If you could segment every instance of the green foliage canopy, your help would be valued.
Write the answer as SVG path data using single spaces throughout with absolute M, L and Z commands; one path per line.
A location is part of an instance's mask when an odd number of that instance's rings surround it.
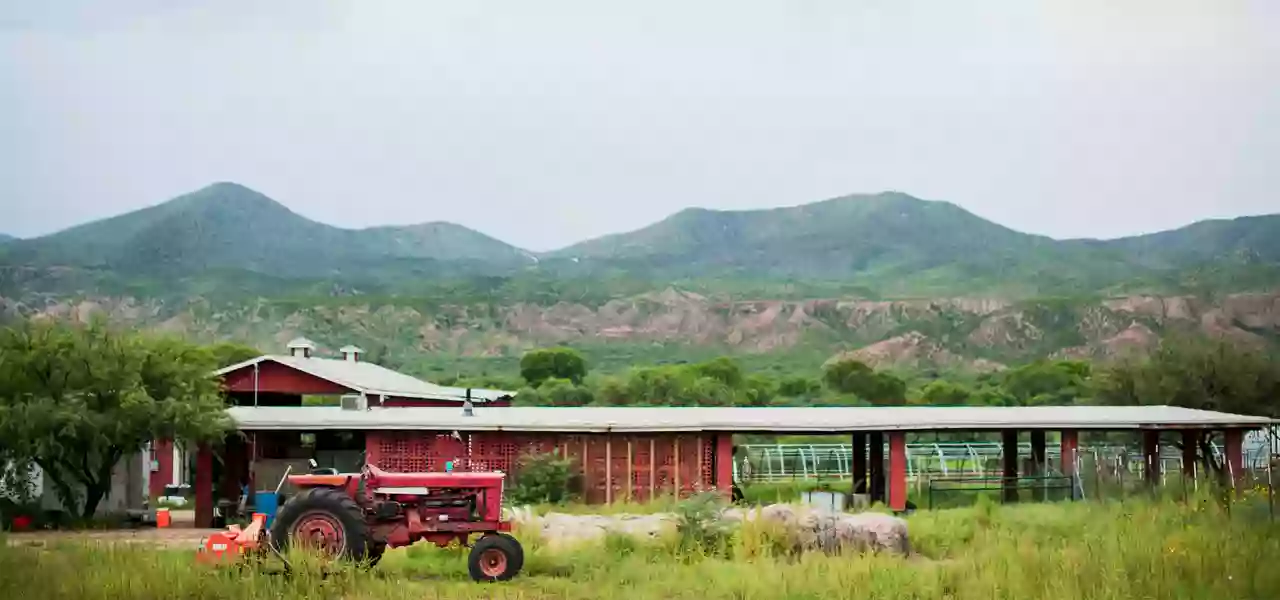
M 207 347 L 205 351 L 209 354 L 211 363 L 217 368 L 225 367 L 256 358 L 264 353 L 250 346 L 234 342 L 221 342 Z
M 1175 335 L 1165 338 L 1148 356 L 1131 358 L 1117 362 L 1103 369 L 1097 383 L 1097 399 L 1103 403 L 1117 405 L 1163 404 L 1242 414 L 1280 416 L 1280 357 L 1264 349 L 1223 339 L 1217 339 L 1200 336 Z
M 905 403 L 906 385 L 903 380 L 889 373 L 877 372 L 862 362 L 851 359 L 843 359 L 835 362 L 825 367 L 823 377 L 829 388 L 840 393 L 853 394 L 864 400 L 874 404 L 891 405 L 899 405 Z
M 161 438 L 200 441 L 215 439 L 231 427 L 217 381 L 210 375 L 214 364 L 208 350 L 173 338 L 150 337 L 111 329 L 97 322 L 84 326 L 62 323 L 38 322 L 0 330 L 0 441 L 7 455 L 33 460 L 55 487 L 66 508 L 88 519 L 110 488 L 112 471 L 124 456 L 141 450 L 150 440 Z
M 587 373 L 587 366 L 584 358 L 578 351 L 571 348 L 559 347 L 532 350 L 524 354 L 520 362 L 521 376 L 531 385 L 536 387 L 546 380 L 551 378 L 566 379 L 576 384 L 580 384 Z
M 1113 405 L 1171 405 L 1197 409 L 1275 417 L 1280 416 L 1280 357 L 1265 349 L 1224 339 L 1192 335 L 1174 335 L 1163 339 L 1156 349 L 1148 355 L 1119 361 L 1103 369 L 1097 379 L 1097 402 Z M 1209 447 L 1209 432 L 1201 432 L 1198 438 L 1199 455 L 1207 469 L 1221 473 L 1223 467 Z
M 1089 386 L 1091 367 L 1088 362 L 1062 360 L 1058 361 L 1040 360 L 1013 369 L 1004 374 L 1003 387 L 1011 397 L 1014 404 L 1023 406 L 1046 405 L 1065 405 L 1074 404 L 1079 399 L 1088 397 L 1091 393 Z

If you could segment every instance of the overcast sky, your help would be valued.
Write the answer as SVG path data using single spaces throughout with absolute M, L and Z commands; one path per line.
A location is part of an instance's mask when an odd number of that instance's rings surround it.
M 1060 237 L 1111 237 L 1180 226 L 1198 219 L 1280 211 L 1280 2 L 1223 0 L 859 0 L 429 1 L 218 0 L 202 6 L 170 0 L 10 2 L 0 10 L 0 231 L 27 237 L 149 205 L 215 181 L 234 181 L 259 190 L 309 218 L 347 227 L 449 220 L 536 251 L 646 225 L 684 207 L 755 208 L 798 204 L 850 193 L 891 190 L 951 201 L 1008 227 Z

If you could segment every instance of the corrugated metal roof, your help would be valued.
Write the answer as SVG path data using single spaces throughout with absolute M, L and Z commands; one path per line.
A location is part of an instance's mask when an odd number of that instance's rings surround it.
M 380 395 L 426 399 L 465 400 L 466 388 L 439 386 L 369 362 L 280 355 L 266 355 L 226 367 L 215 372 L 219 376 L 266 361 L 272 361 L 363 393 L 372 396 Z M 476 402 L 488 402 L 507 396 L 515 396 L 514 392 L 472 388 L 472 399 Z
M 243 430 L 313 430 L 336 429 L 369 430 L 409 430 L 413 429 L 483 431 L 610 432 L 751 431 L 784 433 L 913 430 L 1054 429 L 1097 429 L 1261 427 L 1275 422 L 1267 418 L 1163 406 L 1128 406 L 1124 407 L 1070 406 L 1062 407 L 761 407 L 477 407 L 472 417 L 464 416 L 461 408 L 384 408 L 354 411 L 333 407 L 234 407 L 228 410 Z

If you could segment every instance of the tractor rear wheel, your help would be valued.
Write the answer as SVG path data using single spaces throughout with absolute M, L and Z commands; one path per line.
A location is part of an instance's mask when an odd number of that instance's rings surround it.
M 469 575 L 476 581 L 507 581 L 514 577 L 522 568 L 524 559 L 522 546 L 511 536 L 499 534 L 497 535 L 486 535 L 480 538 L 472 548 L 468 558 Z
M 494 534 L 489 534 L 490 536 L 503 538 L 507 539 L 514 548 L 516 552 L 515 570 L 518 572 L 523 568 L 524 560 L 524 553 L 522 545 L 511 535 L 504 533 L 496 533 Z
M 304 490 L 287 501 L 280 509 L 271 530 L 271 537 L 278 551 L 284 553 L 291 546 L 317 551 L 326 557 L 363 561 L 369 554 L 370 542 L 363 512 L 357 503 L 341 489 L 325 487 L 317 487 Z

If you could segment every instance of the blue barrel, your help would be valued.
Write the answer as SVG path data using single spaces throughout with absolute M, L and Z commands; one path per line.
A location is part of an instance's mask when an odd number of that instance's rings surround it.
M 276 492 L 271 490 L 260 490 L 255 493 L 255 499 L 254 512 L 261 513 L 266 515 L 265 525 L 269 527 L 273 520 L 278 508 L 278 496 Z

